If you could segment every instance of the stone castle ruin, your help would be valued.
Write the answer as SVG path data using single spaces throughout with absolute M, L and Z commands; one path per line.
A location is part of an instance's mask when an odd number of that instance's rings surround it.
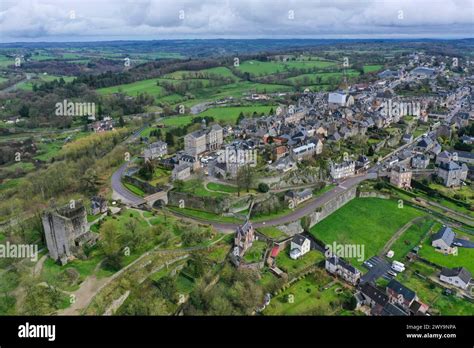
M 97 241 L 98 236 L 90 231 L 87 219 L 87 213 L 85 208 L 82 203 L 76 202 L 75 204 L 65 206 L 58 208 L 51 208 L 44 212 L 42 220 L 47 246 L 50 257 L 64 265 L 70 260 L 82 253 L 82 246 L 86 244 L 92 245 Z

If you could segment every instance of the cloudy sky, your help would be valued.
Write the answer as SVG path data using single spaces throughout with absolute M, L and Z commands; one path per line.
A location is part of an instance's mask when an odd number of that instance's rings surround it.
M 241 38 L 455 38 L 474 37 L 474 0 L 0 0 L 0 42 L 31 41 L 84 41 L 142 39 Z

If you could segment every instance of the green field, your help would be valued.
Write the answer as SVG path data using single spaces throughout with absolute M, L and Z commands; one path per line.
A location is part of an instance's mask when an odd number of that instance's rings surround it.
M 125 183 L 125 181 L 123 184 L 126 189 L 135 194 L 141 197 L 143 197 L 145 196 L 145 192 L 139 188 L 129 183 Z
M 258 231 L 267 237 L 278 241 L 284 239 L 289 236 L 287 235 L 276 227 L 260 227 L 262 228 L 258 228 Z
M 179 127 L 187 125 L 191 123 L 193 118 L 208 116 L 213 117 L 214 121 L 224 124 L 235 124 L 241 111 L 246 116 L 252 116 L 255 111 L 259 115 L 263 114 L 268 115 L 272 108 L 275 111 L 277 106 L 264 106 L 256 105 L 254 106 L 216 107 L 208 109 L 195 116 L 191 115 L 173 116 L 165 118 L 161 123 L 168 127 Z M 142 136 L 147 136 L 146 129 L 142 134 Z
M 365 73 L 375 72 L 380 70 L 384 67 L 381 65 L 364 65 L 363 67 L 364 73 Z
M 179 208 L 170 206 L 166 208 L 177 213 L 180 215 L 189 216 L 187 217 L 201 219 L 208 221 L 228 223 L 242 223 L 242 221 L 236 218 L 232 217 L 223 216 L 208 212 L 190 209 L 184 208 Z
M 347 301 L 352 296 L 351 292 L 344 288 L 337 282 L 327 289 L 323 288 L 333 280 L 328 274 L 321 270 L 314 274 L 310 274 L 303 279 L 296 282 L 283 292 L 271 299 L 271 303 L 266 308 L 263 313 L 265 315 L 336 315 L 341 312 L 343 303 Z
M 351 201 L 316 225 L 310 231 L 315 237 L 328 244 L 332 244 L 335 241 L 340 244 L 350 244 L 363 245 L 365 249 L 365 259 L 378 254 L 393 234 L 408 222 L 424 213 L 409 206 L 398 208 L 398 201 L 373 198 L 356 198 Z M 348 259 L 354 266 L 360 266 L 362 262 L 355 258 Z
M 215 75 L 219 76 L 233 79 L 235 81 L 240 79 L 234 75 L 231 70 L 226 67 L 217 67 L 195 71 L 182 71 L 182 70 L 167 74 L 163 76 L 164 78 L 181 80 L 188 79 L 193 79 L 208 75 L 210 76 Z
M 301 271 L 306 269 L 311 266 L 314 266 L 326 258 L 324 256 L 321 252 L 314 250 L 310 251 L 296 260 L 291 259 L 289 255 L 289 247 L 284 250 L 280 251 L 276 259 L 277 268 L 278 267 L 290 275 L 295 274 Z
M 55 80 L 59 80 L 62 76 L 65 82 L 70 82 L 74 80 L 74 77 L 66 76 L 44 75 L 40 74 L 35 77 L 29 80 L 26 80 L 18 84 L 17 87 L 18 88 L 22 90 L 26 90 L 30 91 L 33 90 L 33 85 L 37 84 L 38 85 L 45 82 L 50 82 Z
M 408 252 L 415 247 L 419 245 L 422 239 L 428 232 L 433 226 L 437 225 L 434 220 L 430 219 L 425 220 L 416 222 L 406 230 L 390 248 L 394 253 L 393 260 L 403 261 Z
M 102 95 L 117 93 L 123 93 L 131 96 L 135 96 L 141 93 L 147 93 L 152 96 L 156 98 L 164 96 L 167 94 L 166 90 L 162 87 L 157 85 L 157 79 L 149 79 L 147 80 L 143 80 L 132 83 L 98 89 L 97 92 Z
M 427 238 L 422 245 L 422 247 L 419 252 L 420 256 L 428 260 L 441 266 L 451 268 L 458 267 L 462 266 L 466 268 L 474 275 L 474 248 L 468 248 L 458 247 L 458 255 L 446 255 L 435 250 L 435 248 L 431 246 L 431 238 Z M 458 231 L 454 230 L 458 236 L 468 236 L 465 234 L 463 234 Z M 470 241 L 474 240 L 474 236 L 470 235 Z M 438 230 L 433 231 L 435 234 Z
M 336 62 L 325 61 L 321 60 L 313 60 L 280 62 L 274 61 L 269 62 L 265 62 L 253 60 L 241 62 L 237 68 L 239 71 L 248 73 L 255 76 L 261 76 L 283 72 L 288 71 L 292 69 L 301 70 L 313 68 L 325 68 L 333 66 L 337 64 Z
M 342 80 L 343 75 L 343 71 L 339 72 L 326 72 L 320 73 L 304 74 L 289 78 L 284 81 L 294 84 L 305 85 L 327 85 L 331 83 L 335 83 Z M 351 77 L 356 77 L 360 75 L 360 72 L 349 68 L 346 72 L 346 76 L 350 78 Z
M 211 182 L 207 183 L 207 188 L 210 190 L 214 191 L 218 191 L 228 193 L 237 193 L 238 191 L 237 187 L 223 184 Z
M 253 263 L 257 262 L 262 261 L 267 245 L 264 241 L 255 240 L 252 245 L 246 252 L 243 257 L 243 260 L 248 263 Z
M 397 276 L 397 280 L 409 288 L 416 292 L 421 301 L 429 305 L 430 307 L 430 312 L 443 315 L 474 315 L 474 305 L 465 300 L 459 298 L 452 295 L 447 295 L 443 294 L 443 289 L 440 285 L 431 283 L 428 278 L 431 276 L 437 277 L 435 269 L 427 265 L 420 262 L 414 262 L 406 271 L 401 273 Z M 414 274 L 416 270 L 421 276 Z
M 188 180 L 183 182 L 183 187 L 180 191 L 190 193 L 196 196 L 205 197 L 225 197 L 229 195 L 226 193 L 208 190 L 205 187 L 203 183 L 197 180 Z

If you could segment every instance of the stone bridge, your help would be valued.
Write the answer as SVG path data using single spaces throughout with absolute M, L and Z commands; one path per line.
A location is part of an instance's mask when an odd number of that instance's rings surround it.
M 160 191 L 145 197 L 144 198 L 145 201 L 148 206 L 153 207 L 154 204 L 159 201 L 162 201 L 163 204 L 167 204 L 168 202 L 168 198 L 167 191 Z

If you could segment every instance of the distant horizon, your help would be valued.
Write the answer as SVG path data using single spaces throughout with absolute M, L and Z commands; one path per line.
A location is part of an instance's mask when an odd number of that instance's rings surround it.
M 83 38 L 79 40 L 64 40 L 32 41 L 16 41 L 0 42 L 0 45 L 23 44 L 35 44 L 86 43 L 109 43 L 132 42 L 148 42 L 171 41 L 264 41 L 318 41 L 451 41 L 474 40 L 474 36 L 470 37 L 385 37 L 347 38 L 339 37 L 335 38 L 321 37 L 322 38 L 314 37 L 266 37 L 244 38 L 228 38 L 224 37 L 208 38 L 164 38 L 136 39 L 132 38 L 114 39 L 105 39 L 83 40 Z

